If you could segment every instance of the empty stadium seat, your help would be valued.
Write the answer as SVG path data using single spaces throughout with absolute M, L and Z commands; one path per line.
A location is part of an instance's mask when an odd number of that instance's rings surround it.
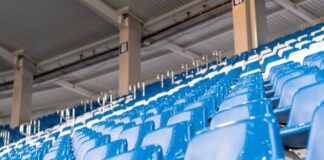
M 124 152 L 127 150 L 127 141 L 124 139 L 119 139 L 121 140 L 114 141 L 110 143 L 105 145 L 97 146 L 97 147 L 90 150 L 86 153 L 83 159 L 88 160 L 88 159 L 93 160 L 100 160 L 109 158 Z
M 324 157 L 324 152 L 322 152 L 322 150 L 324 146 L 323 140 L 324 136 L 324 130 L 323 125 L 324 119 L 324 103 L 322 103 L 322 105 L 316 109 L 312 121 L 312 125 L 309 138 L 307 147 L 308 151 L 306 158 L 306 160 L 321 159 L 323 159 Z
M 151 146 L 147 146 L 137 149 L 124 153 L 118 155 L 111 158 L 108 159 L 110 160 L 151 160 L 155 159 L 158 160 L 163 159 L 162 150 L 162 148 L 158 145 L 149 145 Z
M 207 160 L 240 159 L 283 159 L 284 157 L 283 151 L 278 129 L 276 126 L 276 122 L 275 119 L 267 117 L 269 118 L 255 118 L 237 122 L 226 126 L 219 127 L 201 134 L 193 138 L 189 144 L 187 151 L 185 155 L 185 160 L 200 160 L 202 159 Z
M 143 141 L 141 146 L 143 147 L 153 145 L 160 145 L 162 149 L 163 157 L 163 159 L 175 159 L 183 157 L 187 147 L 188 142 L 190 139 L 190 128 L 188 123 L 184 122 L 183 123 L 179 123 L 171 126 L 160 129 L 150 133 L 144 137 Z
M 127 144 L 128 150 L 132 150 L 140 146 L 144 137 L 145 136 L 149 133 L 154 130 L 154 123 L 151 121 L 138 125 L 125 130 L 119 135 L 119 139 L 125 139 L 127 140 Z
M 242 120 L 247 119 L 251 117 L 256 117 L 270 115 L 272 114 L 272 110 L 270 102 L 267 100 L 256 100 L 251 102 L 244 104 L 239 105 L 229 109 L 223 110 L 217 113 L 212 119 L 210 123 L 210 129 L 213 129 L 226 124 L 231 123 Z
M 205 107 L 199 107 L 197 108 L 196 108 L 184 111 L 169 118 L 169 119 L 167 123 L 168 126 L 183 122 L 189 122 L 192 126 L 194 131 L 197 132 L 207 127 L 208 122 L 208 118 L 207 111 Z
M 312 122 L 312 118 L 316 109 L 324 100 L 323 92 L 324 88 L 324 81 L 322 82 L 313 84 L 302 88 L 295 94 L 290 113 L 288 122 L 285 128 L 281 129 L 281 134 L 283 138 L 284 145 L 289 147 L 300 148 L 305 148 L 308 137 L 308 133 Z

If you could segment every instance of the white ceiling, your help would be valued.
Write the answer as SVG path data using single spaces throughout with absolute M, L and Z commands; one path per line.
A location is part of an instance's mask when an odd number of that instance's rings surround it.
M 25 49 L 25 54 L 33 59 L 45 70 L 50 70 L 80 59 L 79 55 L 83 53 L 84 57 L 91 56 L 93 48 L 97 53 L 118 45 L 118 28 L 84 5 L 76 0 L 31 0 L 27 1 L 21 0 L 1 0 L 0 5 L 0 45 L 11 51 L 15 51 L 19 49 Z M 83 97 L 76 93 L 61 88 L 53 83 L 58 80 L 64 80 L 97 94 L 102 90 L 106 91 L 118 88 L 118 59 L 116 58 L 58 77 L 54 80 L 34 85 L 33 104 L 33 110 L 61 107 L 67 104 L 78 101 Z M 187 16 L 186 12 L 197 13 L 202 10 L 202 4 L 213 6 L 223 0 L 165 0 L 161 1 L 143 0 L 104 0 L 105 4 L 117 11 L 128 5 L 132 13 L 141 19 L 147 25 L 145 31 L 146 35 L 183 19 Z M 214 49 L 224 50 L 228 55 L 233 54 L 233 44 L 232 17 L 230 10 L 201 24 L 195 24 L 185 30 L 181 30 L 165 39 L 198 55 L 210 53 Z M 167 49 L 163 45 L 156 44 L 142 49 L 142 81 L 155 78 L 156 74 L 169 70 L 178 70 L 182 63 L 189 63 L 189 60 Z M 271 35 L 288 30 L 306 22 L 305 20 L 271 0 L 266 0 L 268 30 Z M 323 8 L 324 4 L 323 0 L 292 0 L 296 5 L 315 17 L 320 17 L 324 16 Z M 11 90 L 0 92 L 0 116 L 9 116 L 11 108 Z M 0 83 L 12 79 L 11 65 L 0 58 Z

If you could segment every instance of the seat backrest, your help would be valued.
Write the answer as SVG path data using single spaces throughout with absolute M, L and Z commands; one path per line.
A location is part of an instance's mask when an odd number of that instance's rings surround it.
M 142 124 L 144 120 L 143 119 L 145 118 L 141 117 L 137 117 L 137 118 L 132 119 L 132 123 L 133 122 L 137 125 Z
M 121 125 L 110 130 L 109 134 L 111 138 L 111 141 L 113 141 L 117 140 L 119 136 L 122 131 L 134 126 L 136 124 L 133 122 L 128 123 L 123 125 Z
M 279 130 L 276 123 L 277 123 L 275 119 L 271 117 L 263 117 L 259 118 L 255 118 L 237 122 L 232 124 L 214 129 L 198 135 L 191 140 L 188 146 L 185 156 L 185 160 L 213 160 L 236 159 L 283 159 L 284 156 L 283 151 L 282 143 L 279 134 Z
M 288 71 L 297 67 L 301 65 L 298 63 L 291 62 L 287 62 L 287 63 L 277 66 L 272 69 L 270 75 L 269 73 L 268 79 L 273 83 L 275 80 L 278 74 L 282 73 L 283 72 Z
M 229 98 L 237 96 L 245 93 L 252 92 L 255 90 L 258 90 L 263 92 L 264 90 L 263 85 L 261 81 L 257 81 L 257 80 L 254 82 L 246 83 L 239 86 L 237 86 L 233 89 L 230 92 L 227 96 L 227 98 Z
M 266 67 L 265 74 L 265 76 L 267 79 L 270 72 L 270 69 L 271 71 L 272 67 L 276 67 L 275 66 L 283 64 L 289 62 L 285 59 L 279 59 L 281 60 L 277 60 L 268 64 Z
M 144 137 L 145 136 L 150 132 L 154 130 L 154 124 L 151 120 L 150 122 L 146 122 L 140 125 L 135 126 L 125 130 L 120 134 L 119 139 L 126 139 L 127 141 L 128 146 L 128 150 L 131 150 L 141 145 L 142 141 Z
M 137 149 L 124 153 L 121 154 L 116 156 L 109 159 L 107 160 L 151 160 L 155 159 L 158 160 L 163 159 L 162 153 L 162 149 L 160 146 L 156 145 L 150 145 L 152 146 L 148 146 L 141 148 Z
M 210 123 L 210 129 L 213 129 L 217 127 L 238 121 L 250 118 L 251 116 L 255 116 L 255 117 L 259 116 L 263 116 L 267 114 L 271 114 L 272 112 L 271 106 L 269 101 L 267 100 L 257 100 L 252 102 L 245 104 L 240 105 L 232 108 L 231 109 L 223 110 L 217 113 L 212 119 Z
M 171 115 L 171 112 L 162 112 L 162 113 L 157 115 L 151 116 L 146 118 L 145 122 L 152 121 L 154 122 L 155 129 L 158 129 L 165 126 L 167 121 Z
M 288 59 L 292 61 L 302 63 L 305 56 L 310 55 L 308 54 L 309 50 L 305 48 L 306 49 L 301 49 L 297 51 L 293 52 L 290 54 Z
M 304 75 L 287 80 L 284 84 L 282 88 L 282 91 L 280 97 L 280 101 L 278 107 L 279 108 L 286 107 L 290 107 L 293 101 L 293 97 L 294 95 L 298 90 L 299 89 L 305 86 L 315 83 L 320 82 L 324 80 L 324 70 L 320 70 L 318 71 L 313 73 L 309 73 Z
M 310 54 L 313 54 L 319 52 L 324 51 L 324 41 L 320 41 L 322 42 L 319 42 L 311 44 L 309 48 Z
M 208 122 L 208 118 L 207 111 L 205 107 L 200 107 L 196 108 L 182 112 L 171 117 L 169 119 L 167 123 L 168 126 L 171 125 L 183 122 L 188 122 L 193 125 L 193 129 L 196 131 L 199 131 L 203 129 L 207 126 Z
M 161 111 L 162 110 L 158 107 L 154 107 L 154 108 L 149 109 L 146 111 L 146 115 L 151 114 L 155 115 L 160 113 Z
M 90 140 L 89 140 L 82 144 L 80 149 L 78 153 L 77 154 L 77 158 L 83 160 L 85 156 L 86 153 L 90 150 L 96 147 L 96 139 L 92 139 Z
M 280 78 L 297 70 L 301 70 L 302 69 L 307 68 L 307 66 L 301 66 L 297 63 L 299 65 L 293 66 L 292 66 L 286 69 L 281 71 L 274 76 L 272 80 L 273 87 L 274 85 L 275 87 L 277 83 Z
M 227 109 L 243 104 L 245 104 L 254 100 L 257 100 L 263 98 L 263 94 L 262 91 L 258 90 L 254 90 L 254 91 L 246 93 L 241 94 L 234 97 L 229 98 L 224 100 L 221 104 L 219 108 L 219 110 L 223 110 Z
M 117 155 L 126 151 L 127 149 L 127 142 L 125 139 L 122 139 L 115 141 L 108 143 L 110 144 L 100 146 L 92 149 L 87 152 L 84 159 L 89 160 L 99 160 L 106 159 L 109 157 L 111 157 Z
M 167 127 L 160 129 L 150 133 L 144 137 L 141 147 L 143 147 L 151 145 L 159 145 L 161 146 L 164 159 L 177 159 L 177 157 L 181 157 L 184 154 L 187 147 L 188 142 L 190 138 L 189 135 L 190 135 L 189 130 L 190 132 L 189 124 L 184 122 L 185 123 L 180 123 Z
M 310 133 L 307 150 L 308 150 L 306 158 L 306 160 L 324 159 L 324 151 L 323 153 L 324 143 L 323 139 L 324 137 L 324 124 L 323 126 L 324 118 L 324 104 L 323 102 L 319 108 L 318 106 L 313 117 L 311 130 Z
M 324 99 L 324 81 L 321 81 L 323 82 L 313 84 L 308 86 L 306 86 L 298 90 L 294 96 L 292 106 L 292 108 L 290 112 L 289 120 L 287 124 L 287 126 L 292 126 L 300 124 L 312 122 L 311 121 L 314 113 L 317 106 L 319 106 Z
M 304 74 L 313 73 L 317 71 L 318 69 L 315 67 L 308 67 L 306 68 L 301 68 L 297 69 L 292 72 L 289 72 L 291 73 L 285 75 L 278 80 L 276 85 L 275 88 L 275 96 L 280 96 L 281 92 L 282 92 L 282 88 L 285 82 L 290 79 L 300 76 Z

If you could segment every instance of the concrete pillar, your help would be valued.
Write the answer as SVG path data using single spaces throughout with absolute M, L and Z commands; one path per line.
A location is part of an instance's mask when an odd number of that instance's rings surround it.
M 33 85 L 34 65 L 30 61 L 22 56 L 17 56 L 15 60 L 16 64 L 14 75 L 13 99 L 11 117 L 11 124 L 10 122 L 11 127 L 16 127 L 23 123 L 28 122 L 29 122 L 31 117 L 32 103 L 32 91 Z
M 266 17 L 265 8 L 265 4 L 264 0 L 233 0 L 233 6 L 232 10 L 233 16 L 234 36 L 235 48 L 235 53 L 240 54 L 245 51 L 247 51 L 257 47 L 261 44 L 266 43 L 267 34 Z
M 121 96 L 129 93 L 129 85 L 135 84 L 141 80 L 141 44 L 142 26 L 140 22 L 139 22 L 134 18 L 130 16 L 126 15 L 127 16 L 123 16 L 121 23 L 120 34 L 120 44 L 119 67 L 119 95 Z

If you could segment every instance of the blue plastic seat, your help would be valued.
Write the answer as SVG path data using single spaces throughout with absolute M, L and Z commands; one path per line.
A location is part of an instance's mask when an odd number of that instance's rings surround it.
M 140 125 L 134 126 L 130 128 L 125 130 L 119 135 L 119 139 L 125 139 L 127 140 L 127 144 L 128 150 L 132 150 L 140 146 L 144 137 L 145 136 L 149 133 L 154 130 L 154 123 L 150 121 L 151 122 L 146 122 Z
M 128 124 L 121 125 L 110 130 L 109 134 L 111 138 L 111 141 L 113 141 L 117 140 L 122 131 L 123 131 L 134 126 L 136 124 L 133 122 L 129 122 L 131 123 L 126 123 Z
M 76 154 L 77 159 L 84 159 L 86 153 L 90 150 L 98 146 L 109 143 L 110 141 L 110 136 L 108 135 L 104 135 L 106 136 L 98 136 L 94 138 L 84 142 L 85 143 L 82 143 L 79 150 Z
M 305 57 L 303 64 L 304 65 L 312 66 L 316 66 L 320 67 L 320 64 L 324 57 L 324 52 L 320 52 L 312 55 L 308 55 L 310 56 Z
M 275 86 L 274 85 L 274 89 L 275 93 L 274 96 L 280 96 L 281 92 L 282 92 L 282 88 L 285 82 L 289 80 L 290 79 L 303 75 L 316 72 L 317 70 L 317 68 L 315 67 L 310 67 L 304 68 L 305 67 L 301 68 L 300 68 L 289 73 L 281 77 L 278 80 Z
M 308 137 L 308 133 L 311 125 L 312 118 L 317 106 L 318 106 L 324 101 L 324 97 L 323 93 L 324 89 L 324 81 L 322 82 L 313 84 L 302 88 L 295 94 L 290 113 L 288 122 L 285 128 L 281 129 L 281 134 L 285 146 L 293 148 L 305 148 Z
M 184 111 L 189 110 L 195 108 L 202 107 L 206 107 L 207 111 L 208 117 L 212 117 L 215 113 L 217 108 L 216 106 L 217 104 L 216 99 L 218 99 L 213 96 L 215 95 L 209 96 L 210 95 L 203 97 L 202 97 L 195 102 L 189 105 L 184 108 Z
M 162 148 L 158 145 L 150 145 L 152 146 L 148 146 L 141 148 L 137 149 L 124 153 L 118 155 L 108 159 L 109 160 L 158 160 L 163 159 L 162 150 Z
M 302 70 L 308 67 L 306 66 L 298 66 L 284 70 L 277 74 L 276 73 L 275 79 L 274 77 L 272 84 L 274 89 L 277 85 L 279 80 L 283 77 L 290 74 L 290 73 L 294 72 L 298 70 Z
M 99 146 L 88 151 L 85 155 L 84 159 L 87 160 L 98 160 L 107 159 L 107 158 L 115 156 L 124 152 L 127 150 L 127 141 L 124 139 L 119 139 L 121 140 L 114 141 L 110 143 L 105 145 Z
M 154 122 L 155 129 L 158 129 L 165 126 L 167 122 L 167 121 L 172 114 L 173 113 L 167 112 L 163 112 L 160 114 L 148 117 L 145 120 L 145 122 L 152 121 Z
M 270 115 L 272 114 L 272 110 L 271 106 L 270 101 L 266 100 L 255 100 L 257 101 L 250 102 L 246 104 L 239 105 L 232 108 L 220 111 L 213 117 L 210 123 L 210 129 L 212 129 L 217 128 L 217 127 L 228 123 L 232 123 L 238 121 L 250 118 L 251 117 L 257 117 L 261 116 Z
M 255 92 L 257 90 L 258 92 L 262 92 L 262 93 L 264 92 L 263 83 L 260 81 L 256 81 L 258 82 L 245 83 L 247 84 L 243 87 L 244 86 L 237 86 L 233 89 L 230 92 L 226 97 L 228 98 L 226 99 L 230 98 L 243 94 L 245 94 L 251 92 Z
M 283 72 L 289 71 L 300 66 L 300 64 L 298 63 L 287 62 L 287 63 L 273 67 L 273 68 L 270 72 L 268 79 L 269 79 L 271 84 L 274 84 L 275 80 L 278 77 L 276 76 Z
M 320 69 L 324 69 L 324 60 L 322 60 L 320 67 Z
M 169 118 L 168 122 L 167 123 L 168 126 L 183 122 L 189 122 L 195 132 L 197 132 L 207 127 L 208 122 L 208 118 L 207 111 L 205 107 L 200 107 L 196 108 L 184 111 Z
M 160 129 L 150 133 L 144 137 L 143 141 L 141 146 L 143 147 L 153 145 L 160 145 L 162 149 L 163 157 L 163 159 L 175 159 L 183 157 L 187 147 L 188 142 L 190 139 L 190 128 L 188 123 L 184 122 L 183 123 L 179 123 L 171 126 Z
M 145 118 L 143 117 L 137 117 L 133 119 L 132 118 L 132 122 L 133 122 L 137 125 L 138 125 L 142 124 Z
M 196 136 L 190 142 L 185 156 L 185 160 L 213 160 L 236 159 L 283 159 L 284 157 L 282 143 L 280 139 L 278 128 L 275 119 L 271 117 L 264 117 L 260 118 L 255 118 L 237 122 L 226 126 L 219 127 Z
M 324 135 L 324 124 L 323 126 L 324 118 L 324 103 L 322 103 L 322 105 L 316 109 L 316 110 L 313 117 L 312 124 L 312 125 L 309 138 L 307 148 L 308 151 L 307 152 L 306 160 L 324 159 L 324 152 L 322 151 L 324 147 L 324 141 L 323 143 Z
M 293 100 L 294 93 L 295 94 L 298 90 L 298 89 L 303 87 L 314 83 L 323 81 L 324 79 L 324 70 L 319 70 L 318 72 L 312 73 L 307 74 L 296 77 L 285 82 L 283 86 L 280 98 L 280 102 L 279 103 L 278 108 L 289 107 L 290 107 Z
M 221 104 L 219 108 L 219 110 L 223 110 L 232 108 L 232 107 L 247 103 L 255 100 L 259 100 L 263 98 L 263 94 L 262 92 L 258 90 L 254 90 L 254 91 L 246 93 L 241 94 L 224 100 Z

